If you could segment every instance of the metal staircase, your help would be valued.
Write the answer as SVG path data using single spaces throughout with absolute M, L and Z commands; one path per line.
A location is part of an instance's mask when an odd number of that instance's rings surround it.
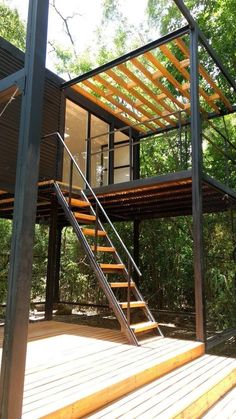
M 107 215 L 91 187 L 87 181 L 59 133 L 54 133 L 45 137 L 55 136 L 59 139 L 70 158 L 70 163 L 69 186 L 66 194 L 59 181 L 54 183 L 54 189 L 57 199 L 80 242 L 81 242 L 90 264 L 108 301 L 111 308 L 120 324 L 122 332 L 125 333 L 130 343 L 139 345 L 139 338 L 145 332 L 152 331 L 163 336 L 154 318 L 132 278 L 132 274 L 135 270 L 138 275 L 142 276 L 140 271 L 111 221 Z M 95 209 L 91 204 L 82 189 L 79 196 L 75 196 L 72 185 L 73 173 L 74 168 L 79 173 L 96 204 Z M 127 264 L 123 263 L 118 253 L 102 223 L 101 218 L 109 225 L 122 247 L 127 259 Z M 135 310 L 140 319 L 138 323 L 132 320 Z M 109 260 L 104 263 L 105 258 Z

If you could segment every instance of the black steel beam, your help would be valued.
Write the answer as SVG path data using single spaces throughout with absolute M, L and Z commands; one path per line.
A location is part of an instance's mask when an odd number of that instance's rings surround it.
M 193 249 L 194 269 L 195 291 L 196 330 L 196 336 L 197 340 L 204 342 L 206 341 L 206 330 L 205 307 L 204 278 L 203 236 L 202 197 L 202 152 L 201 129 L 199 97 L 199 79 L 198 46 L 198 32 L 196 28 L 191 30 L 190 37 L 190 76 L 191 84 L 191 130 L 192 152 L 192 204 L 193 226 Z
M 100 200 L 103 195 L 114 193 L 118 191 L 123 191 L 132 190 L 139 187 L 152 186 L 163 184 L 170 182 L 180 181 L 184 180 L 189 181 L 187 180 L 191 178 L 192 172 L 191 170 L 178 171 L 180 172 L 168 173 L 164 175 L 155 176 L 157 177 L 137 179 L 130 182 L 130 181 L 117 184 L 109 185 L 101 187 L 94 188 L 94 191 Z M 85 191 L 88 197 L 91 195 L 89 191 Z
M 183 27 L 168 34 L 137 49 L 107 63 L 75 78 L 69 81 L 62 84 L 62 88 L 66 88 L 73 85 L 83 81 L 98 74 L 114 67 L 129 60 L 154 49 L 175 39 L 188 33 L 189 29 L 189 24 Z
M 236 84 L 235 82 L 214 50 L 209 43 L 204 34 L 200 29 L 198 24 L 192 16 L 185 4 L 183 0 L 174 0 L 175 3 L 183 15 L 186 19 L 190 26 L 198 31 L 199 38 L 202 44 L 205 48 L 225 77 L 228 82 L 234 89 L 236 92 Z
M 138 138 L 140 140 L 162 134 L 168 132 L 176 130 L 180 129 L 179 128 L 178 126 L 174 127 L 172 126 L 168 126 L 165 128 L 160 128 L 153 132 L 150 132 L 146 134 L 140 134 Z M 232 107 L 231 111 L 219 112 L 221 113 L 212 112 L 204 116 L 205 119 L 208 120 L 219 118 L 223 116 L 231 114 L 236 112 L 236 105 L 232 105 Z M 190 119 L 187 121 L 182 123 L 182 128 L 190 125 L 191 123 Z
M 26 80 L 25 93 L 22 97 L 22 104 L 17 162 L 13 227 L 8 284 L 7 306 L 0 381 L 0 418 L 5 419 L 17 419 L 21 417 L 23 395 L 28 326 L 31 283 L 34 228 L 37 198 L 37 187 L 39 163 L 42 119 L 43 90 L 44 84 L 48 13 L 48 0 L 35 0 L 29 2 L 29 7 L 27 33 L 25 61 L 25 68 Z
M 15 86 L 19 88 L 20 92 L 22 92 L 23 94 L 25 82 L 25 70 L 24 68 L 20 70 L 19 70 L 16 72 L 0 80 L 0 92 L 2 92 L 10 88 L 15 85 Z

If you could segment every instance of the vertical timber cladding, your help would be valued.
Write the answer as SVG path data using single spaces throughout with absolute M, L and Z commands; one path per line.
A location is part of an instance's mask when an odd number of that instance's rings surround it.
M 21 102 L 21 98 L 19 95 L 9 106 L 0 119 L 0 188 L 13 192 L 15 184 L 16 164 L 17 150 L 19 130 Z M 61 79 L 48 70 L 46 70 L 46 76 L 44 92 L 43 115 L 43 126 L 42 133 L 43 135 L 60 130 L 60 123 L 61 117 L 60 113 L 61 105 L 61 93 L 60 89 Z M 4 39 L 0 37 L 0 79 L 24 67 L 24 53 L 15 47 Z M 42 142 L 41 150 L 39 180 L 55 179 L 57 168 L 57 145 L 55 139 L 48 139 Z M 0 104 L 0 112 L 5 104 Z

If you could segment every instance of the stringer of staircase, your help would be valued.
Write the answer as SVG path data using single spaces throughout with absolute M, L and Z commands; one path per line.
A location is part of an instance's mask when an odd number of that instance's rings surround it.
M 114 227 L 80 169 L 60 135 L 56 133 L 71 159 L 72 165 L 74 165 L 89 189 L 96 201 L 96 211 L 93 207 L 84 192 L 81 189 L 79 197 L 72 193 L 72 176 L 70 172 L 70 179 L 69 192 L 63 191 L 63 185 L 58 182 L 54 182 L 54 190 L 56 194 L 59 205 L 63 208 L 64 213 L 83 247 L 91 266 L 106 297 L 111 308 L 120 324 L 122 332 L 125 333 L 130 343 L 137 345 L 139 344 L 138 339 L 143 333 L 152 331 L 163 336 L 156 321 L 153 316 L 136 285 L 132 277 L 132 272 L 134 268 L 140 276 L 141 274 L 132 257 Z M 124 264 L 103 225 L 99 217 L 100 213 L 104 217 L 118 238 L 127 256 L 128 262 Z M 110 258 L 109 263 L 101 263 L 101 259 L 100 255 Z M 141 321 L 132 321 L 135 310 Z M 119 297 L 122 293 L 127 297 L 120 301 Z M 116 275 L 116 279 L 113 281 L 111 275 Z

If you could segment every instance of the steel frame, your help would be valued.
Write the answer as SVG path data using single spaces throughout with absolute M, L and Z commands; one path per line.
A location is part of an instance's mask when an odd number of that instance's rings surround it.
M 189 31 L 189 25 L 187 25 L 166 35 L 152 42 L 120 57 L 111 61 L 111 62 L 107 63 L 71 80 L 62 84 L 62 88 L 64 89 L 80 82 L 81 82 L 102 72 L 110 69 L 115 66 L 123 63 L 142 54 L 160 46 L 175 39 L 188 33 Z
M 40 150 L 42 118 L 43 93 L 44 81 L 47 33 L 48 12 L 49 0 L 35 0 L 29 2 L 25 63 L 25 92 L 22 97 L 21 118 L 20 127 L 16 177 L 13 228 L 11 247 L 6 318 L 0 380 L 0 415 L 2 419 L 17 418 L 21 417 L 23 395 L 28 325 L 31 282 L 32 260 L 34 231 L 37 197 L 37 188 Z

